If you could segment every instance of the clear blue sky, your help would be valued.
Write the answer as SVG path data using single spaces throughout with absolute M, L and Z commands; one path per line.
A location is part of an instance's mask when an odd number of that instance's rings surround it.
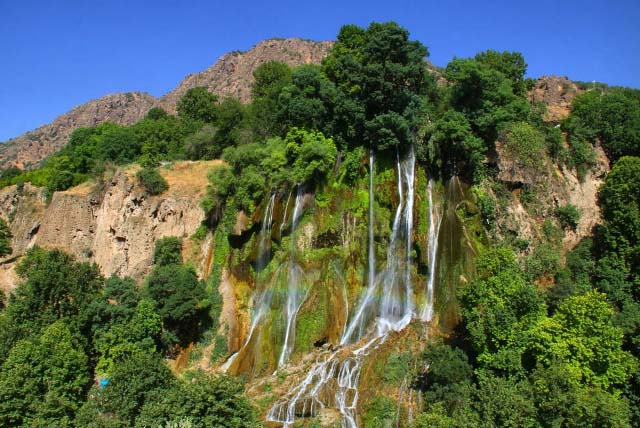
M 108 93 L 130 91 L 143 91 L 159 96 L 174 88 L 183 77 L 212 65 L 221 55 L 232 50 L 246 50 L 265 38 L 294 36 L 318 40 L 333 39 L 342 24 L 353 23 L 365 26 L 372 21 L 395 21 L 407 28 L 413 37 L 428 45 L 433 63 L 443 66 L 455 56 L 466 57 L 486 49 L 517 50 L 524 54 L 532 77 L 551 74 L 566 75 L 575 80 L 595 80 L 617 85 L 640 87 L 640 0 L 582 0 L 496 1 L 480 0 L 350 1 L 318 0 L 313 2 L 272 0 L 267 2 L 227 0 L 217 1 L 56 0 L 0 0 L 0 142 L 46 123 L 75 106 Z

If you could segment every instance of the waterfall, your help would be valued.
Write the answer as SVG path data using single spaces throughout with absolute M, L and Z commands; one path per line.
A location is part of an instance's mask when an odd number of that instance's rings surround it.
M 273 219 L 273 210 L 277 193 L 273 192 L 265 209 L 260 232 L 259 237 L 258 251 L 256 259 L 256 274 L 259 275 L 269 262 L 271 251 L 271 234 Z M 257 298 L 254 301 L 254 312 L 248 336 L 240 350 L 233 354 L 229 358 L 221 367 L 222 372 L 227 372 L 235 360 L 245 349 L 251 342 L 258 324 L 270 307 L 272 294 L 271 290 L 264 288 L 258 292 Z
M 369 166 L 369 201 L 368 224 L 368 289 L 372 289 L 375 285 L 375 264 L 374 241 L 374 195 L 373 191 L 374 157 L 374 153 L 373 149 L 370 149 Z
M 383 276 L 383 288 L 379 311 L 378 326 L 379 334 L 384 334 L 389 330 L 401 330 L 410 322 L 413 314 L 413 289 L 411 281 L 411 240 L 413 217 L 414 183 L 415 159 L 412 147 L 407 158 L 402 164 L 399 157 L 397 161 L 398 177 L 398 190 L 399 202 L 396 211 L 391 235 L 387 253 L 387 261 Z M 404 178 L 407 186 L 405 203 L 402 183 Z
M 291 242 L 287 298 L 285 309 L 285 314 L 287 323 L 283 347 L 278 364 L 279 367 L 286 363 L 290 357 L 295 343 L 295 331 L 297 314 L 305 298 L 300 287 L 300 282 L 302 278 L 302 270 L 295 262 L 295 251 L 296 247 L 295 234 L 296 227 L 301 213 L 304 199 L 304 187 L 298 183 L 297 192 L 293 214 L 291 222 L 291 232 L 290 236 Z
M 385 342 L 392 330 L 400 330 L 407 326 L 413 315 L 413 291 L 411 281 L 411 245 L 413 218 L 415 160 L 413 146 L 403 163 L 397 157 L 398 187 L 399 201 L 394 220 L 387 253 L 387 263 L 381 275 L 383 290 L 375 324 L 377 328 L 373 331 L 364 343 L 349 351 L 346 356 L 339 356 L 340 350 L 336 351 L 315 363 L 301 383 L 273 405 L 267 414 L 267 421 L 282 423 L 284 428 L 290 428 L 295 421 L 296 415 L 316 415 L 319 410 L 329 406 L 339 408 L 342 418 L 342 428 L 357 428 L 357 407 L 359 396 L 358 388 L 362 366 L 366 357 Z M 375 308 L 373 304 L 380 281 L 376 278 L 373 251 L 373 151 L 370 155 L 369 206 L 369 258 L 367 290 L 340 341 L 342 345 L 362 342 L 368 318 L 364 317 Z M 403 181 L 406 186 L 406 196 L 404 190 Z
M 426 300 L 423 310 L 420 317 L 422 321 L 428 322 L 432 320 L 434 312 L 434 290 L 436 275 L 436 268 L 437 252 L 440 229 L 442 218 L 439 208 L 433 201 L 433 193 L 434 181 L 430 178 L 427 188 L 427 195 L 429 207 L 428 254 L 428 262 L 429 276 L 427 281 Z
M 373 188 L 374 160 L 374 151 L 370 148 L 369 165 L 369 192 L 368 243 L 368 265 L 367 290 L 355 314 L 345 330 L 340 341 L 341 346 L 349 343 L 354 334 L 357 328 L 358 332 L 355 338 L 355 342 L 363 336 L 366 326 L 365 312 L 371 307 L 374 299 L 376 287 L 375 259 L 374 246 L 374 197 Z

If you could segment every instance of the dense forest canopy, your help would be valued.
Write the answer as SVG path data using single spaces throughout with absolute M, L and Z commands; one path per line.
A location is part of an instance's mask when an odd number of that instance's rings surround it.
M 150 195 L 162 194 L 168 187 L 157 168 L 166 162 L 223 158 L 224 163 L 212 169 L 202 207 L 207 217 L 201 229 L 216 232 L 214 269 L 206 280 L 199 279 L 193 266 L 182 261 L 182 239 L 170 237 L 156 241 L 151 271 L 141 285 L 129 278 L 104 278 L 96 265 L 78 261 L 61 250 L 30 249 L 19 262 L 20 285 L 0 304 L 0 422 L 1 426 L 128 427 L 259 427 L 257 408 L 244 394 L 243 379 L 191 369 L 177 376 L 165 364 L 190 344 L 225 340 L 218 335 L 221 300 L 218 290 L 222 266 L 231 250 L 226 236 L 238 210 L 255 220 L 274 190 L 291 191 L 299 186 L 314 193 L 318 206 L 330 206 L 329 192 L 354 188 L 367 181 L 369 155 L 374 153 L 382 175 L 394 176 L 393 166 L 412 151 L 423 174 L 441 182 L 457 176 L 469 185 L 483 226 L 474 276 L 456 291 L 460 322 L 449 336 L 430 339 L 416 359 L 429 370 L 412 371 L 411 388 L 424 394 L 425 404 L 411 427 L 640 427 L 640 90 L 594 86 L 574 96 L 569 116 L 559 124 L 545 119 L 544 108 L 527 95 L 536 82 L 526 77 L 527 65 L 521 53 L 488 50 L 469 58 L 455 58 L 442 70 L 427 64 L 428 49 L 396 23 L 373 23 L 367 27 L 343 26 L 329 55 L 318 65 L 291 66 L 270 60 L 254 70 L 253 99 L 248 105 L 230 97 L 222 99 L 201 87 L 189 89 L 178 103 L 176 116 L 154 107 L 143 120 L 127 127 L 110 123 L 74 130 L 67 145 L 34 170 L 7 169 L 0 173 L 0 185 L 23 188 L 25 183 L 46 187 L 49 195 L 89 180 L 100 190 L 120 164 L 140 163 L 137 179 Z M 507 235 L 498 223 L 505 186 L 499 179 L 496 154 L 514 159 L 518 167 L 542 175 L 551 168 L 574 170 L 582 180 L 595 168 L 599 147 L 607 154 L 612 166 L 597 194 L 603 221 L 571 251 L 563 252 L 562 235 L 576 228 L 581 214 L 574 205 L 559 206 L 541 223 L 542 239 L 535 242 Z M 365 427 L 389 426 L 395 408 L 382 398 L 372 402 L 363 421 Z M 11 255 L 11 233 L 5 220 L 0 218 L 0 255 Z M 355 193 L 352 211 L 365 220 L 369 197 Z M 523 203 L 535 203 L 535 185 L 520 183 L 517 190 Z M 379 209 L 392 221 L 392 196 L 380 195 Z

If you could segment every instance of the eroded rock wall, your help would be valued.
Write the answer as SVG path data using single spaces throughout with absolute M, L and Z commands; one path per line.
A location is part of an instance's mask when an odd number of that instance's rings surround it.
M 15 287 L 16 278 L 13 272 L 16 263 L 28 248 L 36 244 L 46 248 L 61 248 L 75 255 L 78 260 L 96 262 L 105 276 L 115 274 L 141 280 L 151 268 L 154 242 L 161 237 L 176 236 L 183 238 L 185 258 L 191 259 L 198 270 L 203 270 L 203 251 L 188 239 L 200 225 L 204 217 L 200 202 L 207 182 L 206 173 L 213 162 L 179 162 L 161 171 L 169 183 L 170 189 L 162 195 L 148 196 L 133 177 L 135 170 L 119 170 L 106 185 L 102 193 L 96 193 L 91 185 L 82 185 L 64 192 L 54 193 L 49 204 L 45 203 L 44 190 L 27 185 L 21 190 L 13 186 L 0 190 L 0 216 L 7 220 L 11 228 L 13 236 L 12 242 L 13 254 L 0 261 L 0 287 L 7 290 Z

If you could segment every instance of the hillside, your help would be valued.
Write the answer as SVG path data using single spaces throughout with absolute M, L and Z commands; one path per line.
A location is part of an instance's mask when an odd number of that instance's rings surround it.
M 74 133 L 73 141 L 33 171 L 5 171 L 0 185 L 0 424 L 6 426 L 249 428 L 473 428 L 490 427 L 565 428 L 582 427 L 627 428 L 640 425 L 640 176 L 640 90 L 574 82 L 564 77 L 526 78 L 527 66 L 522 53 L 487 50 L 436 69 L 425 61 L 429 50 L 397 23 L 342 26 L 334 45 L 297 41 L 265 41 L 246 54 L 230 53 L 209 70 L 187 78 L 178 88 L 156 103 L 171 111 L 180 96 L 179 117 L 156 109 L 132 125 L 103 124 Z M 294 63 L 263 62 L 281 53 Z M 234 94 L 220 101 L 211 90 Z M 245 79 L 255 69 L 255 82 Z
M 146 93 L 128 93 L 107 95 L 79 106 L 58 117 L 51 123 L 0 144 L 0 170 L 14 165 L 22 169 L 34 168 L 44 159 L 64 146 L 73 130 L 79 127 L 95 126 L 105 122 L 112 122 L 122 125 L 129 125 L 138 121 L 144 117 L 150 108 L 158 106 L 171 113 L 175 113 L 176 104 L 180 97 L 190 88 L 204 85 L 210 92 L 223 96 L 234 96 L 246 103 L 250 98 L 250 89 L 255 68 L 265 62 L 274 60 L 283 62 L 292 66 L 311 63 L 317 64 L 325 57 L 332 42 L 317 42 L 293 38 L 264 40 L 246 52 L 234 52 L 224 55 L 212 66 L 202 71 L 188 76 L 174 89 L 158 99 Z

